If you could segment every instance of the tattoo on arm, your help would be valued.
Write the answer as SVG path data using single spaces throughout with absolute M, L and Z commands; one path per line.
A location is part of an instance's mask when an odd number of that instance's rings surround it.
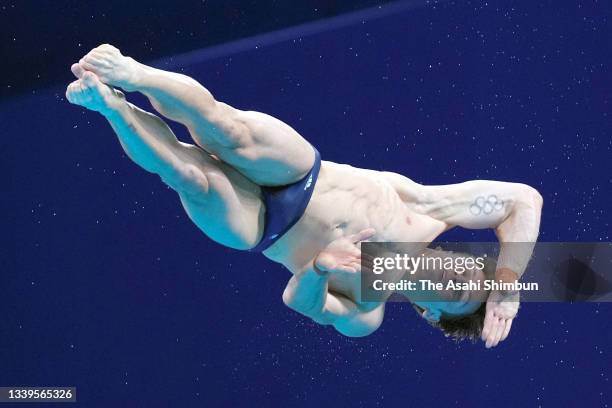
M 470 213 L 475 216 L 483 215 L 487 215 L 504 209 L 504 201 L 500 199 L 495 195 L 490 195 L 488 196 L 478 196 L 469 208 Z

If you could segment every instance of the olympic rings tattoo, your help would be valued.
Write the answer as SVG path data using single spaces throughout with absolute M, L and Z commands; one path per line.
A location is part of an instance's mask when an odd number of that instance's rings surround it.
M 472 215 L 491 214 L 492 212 L 502 210 L 504 204 L 503 200 L 498 199 L 497 195 L 490 195 L 486 198 L 482 196 L 477 197 L 475 201 L 470 205 L 469 210 Z

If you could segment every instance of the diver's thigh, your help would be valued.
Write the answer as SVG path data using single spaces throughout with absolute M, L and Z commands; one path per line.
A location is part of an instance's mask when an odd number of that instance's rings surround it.
M 193 197 L 179 193 L 183 206 L 189 217 L 205 234 L 215 241 L 223 245 L 237 249 L 248 249 L 254 247 L 260 240 L 263 230 L 265 207 L 262 200 L 260 187 L 227 165 L 221 163 L 213 169 L 209 168 L 205 170 L 209 190 L 201 197 Z
M 314 163 L 315 155 L 312 145 L 290 126 L 278 119 L 264 113 L 252 111 L 238 111 L 233 120 L 239 123 L 248 130 L 248 136 L 241 143 L 233 143 L 231 147 L 227 147 L 225 143 L 210 138 L 211 132 L 204 126 L 189 128 L 192 138 L 206 150 L 227 164 L 232 166 L 256 184 L 268 186 L 279 186 L 293 183 L 304 177 L 311 169 Z M 220 134 L 230 133 L 236 126 L 225 126 L 216 128 Z

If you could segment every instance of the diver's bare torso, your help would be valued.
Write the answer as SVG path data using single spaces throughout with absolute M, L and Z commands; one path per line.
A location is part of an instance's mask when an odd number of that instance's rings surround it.
M 323 160 L 321 169 L 312 197 L 302 218 L 280 239 L 263 254 L 269 258 L 285 266 L 293 273 L 301 269 L 332 241 L 340 237 L 350 235 L 369 227 L 373 228 L 377 231 L 372 241 L 432 242 L 445 228 L 446 224 L 412 210 L 409 204 L 402 200 L 394 187 L 387 178 L 388 173 L 363 169 Z M 330 276 L 330 290 L 341 294 L 359 304 L 360 281 L 358 274 L 344 273 Z

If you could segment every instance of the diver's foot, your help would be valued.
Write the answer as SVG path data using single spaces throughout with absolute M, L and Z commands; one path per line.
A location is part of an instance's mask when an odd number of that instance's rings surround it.
M 110 115 L 118 111 L 121 107 L 125 106 L 125 99 L 122 93 L 102 83 L 98 76 L 91 72 L 86 71 L 82 73 L 81 78 L 68 85 L 66 92 L 66 97 L 70 103 L 82 106 L 90 110 L 96 111 L 106 116 Z
M 113 87 L 118 87 L 128 91 L 132 91 L 136 90 L 136 82 L 144 69 L 144 66 L 133 59 L 133 58 L 122 55 L 119 49 L 109 44 L 103 44 L 93 49 L 80 60 L 78 64 L 74 64 L 71 68 L 74 75 L 80 79 L 84 72 L 88 71 L 97 75 L 101 82 Z

